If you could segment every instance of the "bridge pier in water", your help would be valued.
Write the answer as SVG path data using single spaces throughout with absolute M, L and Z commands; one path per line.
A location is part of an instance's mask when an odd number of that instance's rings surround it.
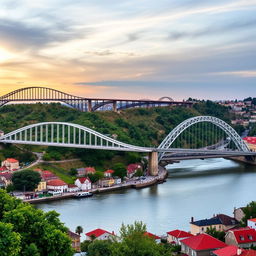
M 148 158 L 148 164 L 149 174 L 152 176 L 157 176 L 158 174 L 158 152 L 156 151 L 152 151 L 154 152 L 150 152 Z

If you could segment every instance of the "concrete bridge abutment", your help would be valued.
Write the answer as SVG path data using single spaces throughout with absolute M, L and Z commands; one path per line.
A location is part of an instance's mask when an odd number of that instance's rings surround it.
M 156 151 L 154 151 L 149 153 L 148 162 L 149 175 L 153 176 L 157 176 L 158 174 L 158 152 Z

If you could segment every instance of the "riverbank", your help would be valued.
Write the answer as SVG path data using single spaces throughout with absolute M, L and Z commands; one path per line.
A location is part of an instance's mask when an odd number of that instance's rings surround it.
M 158 176 L 148 176 L 143 180 L 131 180 L 121 184 L 109 187 L 99 188 L 95 188 L 90 190 L 93 194 L 97 194 L 110 192 L 118 190 L 130 189 L 131 188 L 140 189 L 148 187 L 156 184 L 163 183 L 167 177 L 168 173 L 166 169 L 160 166 L 159 167 L 159 172 Z M 33 204 L 41 203 L 51 201 L 61 200 L 69 198 L 75 198 L 75 193 L 73 192 L 69 192 L 71 193 L 64 193 L 60 195 L 58 195 L 47 197 L 40 198 L 28 199 L 22 201 L 27 202 Z
M 231 157 L 225 158 L 231 160 L 238 162 L 240 162 L 255 166 L 256 164 L 256 162 L 245 160 L 247 159 L 243 156 L 239 156 L 235 157 Z

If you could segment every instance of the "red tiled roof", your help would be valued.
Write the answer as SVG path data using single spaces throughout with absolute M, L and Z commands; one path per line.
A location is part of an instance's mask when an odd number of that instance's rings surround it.
M 74 184 L 68 184 L 68 187 L 71 188 L 75 188 L 78 187 Z
M 54 175 L 51 171 L 45 170 L 43 171 L 42 171 L 44 175 Z
M 139 168 L 141 168 L 141 165 L 139 164 L 129 164 L 127 167 L 127 172 L 129 173 L 133 173 Z
M 6 178 L 6 180 L 11 180 L 12 178 L 12 173 L 8 172 L 4 172 L 6 173 L 0 173 L 0 177 L 1 176 Z
M 55 180 L 51 180 L 47 181 L 47 185 L 52 186 L 62 186 L 67 185 L 65 182 L 59 179 L 53 179 Z
M 249 221 L 256 222 L 256 218 L 252 218 L 254 219 L 248 219 Z
M 19 161 L 13 158 L 8 158 L 5 160 L 11 163 L 15 163 L 19 162 Z
M 109 170 L 111 169 L 107 170 L 103 173 L 108 173 L 113 174 L 114 172 L 114 170 Z
M 86 179 L 87 180 L 90 182 L 91 182 L 89 178 L 87 177 L 82 177 L 80 178 L 79 179 L 79 180 L 81 184 L 85 183 Z
M 85 171 L 87 174 L 90 173 L 95 173 L 96 171 L 94 167 L 87 167 L 86 166 Z
M 0 167 L 0 171 L 6 171 L 8 169 L 4 166 L 2 167 Z
M 41 174 L 42 179 L 48 180 L 53 179 L 58 179 L 56 175 L 51 172 L 52 171 L 44 170 L 46 171 L 42 171 Z
M 235 230 L 230 231 L 233 232 L 236 239 L 239 244 L 244 243 L 249 243 L 256 242 L 256 233 L 255 229 L 247 228 L 249 229 Z
M 149 232 L 145 232 L 144 235 L 154 239 L 156 240 L 161 238 L 160 237 Z
M 207 234 L 199 234 L 199 235 L 188 238 L 181 240 L 181 242 L 189 247 L 194 250 L 200 251 L 201 250 L 205 250 L 221 248 L 226 247 L 227 245 L 219 240 Z
M 256 137 L 244 137 L 243 140 L 245 140 L 247 143 L 252 144 L 256 144 Z
M 93 235 L 94 236 L 97 238 L 98 237 L 106 233 L 111 234 L 111 233 L 105 230 L 101 229 L 96 229 L 94 230 L 89 232 L 85 234 L 85 235 L 89 237 Z
M 213 251 L 213 255 L 214 254 L 218 256 L 233 256 L 237 255 L 237 250 L 240 248 L 234 245 L 229 245 L 229 246 Z
M 214 255 L 221 256 L 256 256 L 256 252 L 255 250 L 249 249 L 250 250 L 240 248 L 234 245 L 231 245 L 224 248 L 216 250 L 212 252 Z M 240 252 L 238 251 L 239 249 L 240 251 Z
M 193 237 L 194 236 L 190 233 L 180 230 L 176 229 L 177 230 L 170 231 L 166 233 L 174 237 L 179 238 Z
M 238 255 L 241 256 L 256 256 L 256 251 L 251 249 L 247 250 L 243 250 L 242 254 Z

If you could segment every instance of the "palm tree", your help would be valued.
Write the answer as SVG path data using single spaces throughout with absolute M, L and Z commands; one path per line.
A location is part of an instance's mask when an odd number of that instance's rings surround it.
M 76 230 L 75 232 L 80 235 L 82 232 L 83 234 L 83 230 L 82 226 L 78 226 L 77 225 Z

